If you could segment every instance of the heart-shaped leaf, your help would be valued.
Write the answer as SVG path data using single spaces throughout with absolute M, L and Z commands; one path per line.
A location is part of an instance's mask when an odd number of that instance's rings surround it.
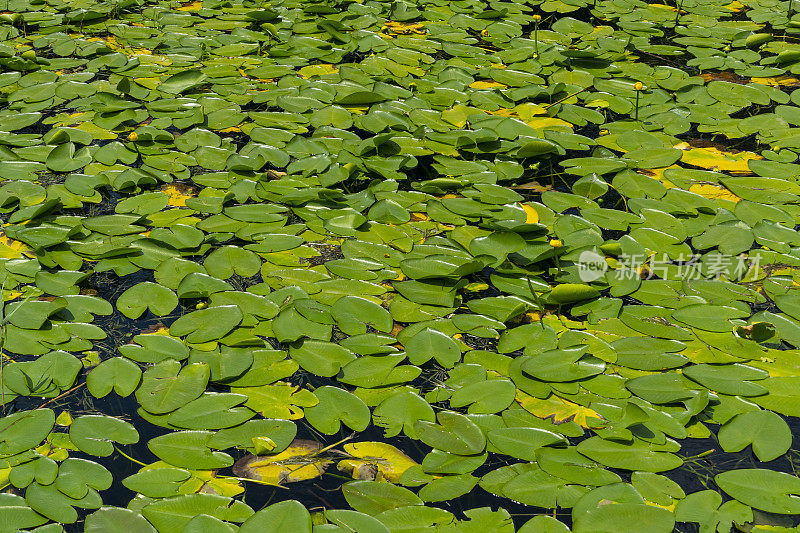
M 167 359 L 150 368 L 144 372 L 141 384 L 136 392 L 136 397 L 142 407 L 149 412 L 155 414 L 164 414 L 175 410 L 200 396 L 206 388 L 210 373 L 208 365 L 200 363 L 194 363 L 182 368 L 178 361 Z
M 340 388 L 329 386 L 324 386 L 314 390 L 315 396 L 319 399 L 319 404 L 305 408 L 305 418 L 313 427 L 325 434 L 332 435 L 340 431 L 340 421 L 355 431 L 364 431 L 370 423 L 370 411 L 366 404 L 356 396 Z
M 164 316 L 173 311 L 178 304 L 178 298 L 170 289 L 151 282 L 142 282 L 125 291 L 117 300 L 116 305 L 118 310 L 127 317 L 133 319 L 138 318 L 149 309 L 154 314 L 158 316 Z
M 139 434 L 133 426 L 127 422 L 110 416 L 90 415 L 78 417 L 70 426 L 70 440 L 83 452 L 102 457 L 109 456 L 114 450 L 113 442 L 124 444 L 132 444 L 138 442 Z
M 109 394 L 112 390 L 121 397 L 126 397 L 133 393 L 138 386 L 141 379 L 142 371 L 136 364 L 122 357 L 113 357 L 102 362 L 90 371 L 86 379 L 88 391 L 96 398 L 102 398 Z
M 752 444 L 753 452 L 759 460 L 765 462 L 774 460 L 784 454 L 792 446 L 792 434 L 790 428 L 780 416 L 770 411 L 752 411 L 736 415 L 719 429 L 718 437 L 721 447 L 727 452 L 738 452 L 744 449 L 747 445 Z

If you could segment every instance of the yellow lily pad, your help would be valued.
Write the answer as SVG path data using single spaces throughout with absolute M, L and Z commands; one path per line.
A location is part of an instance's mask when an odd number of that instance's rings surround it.
M 664 172 L 668 169 L 680 168 L 680 165 L 673 165 L 664 168 L 648 169 L 638 169 L 637 173 L 647 176 L 656 180 L 660 182 L 667 188 L 675 188 L 676 185 L 664 177 Z
M 380 442 L 360 442 L 343 445 L 345 452 L 358 459 L 346 459 L 339 462 L 336 467 L 342 471 L 349 473 L 356 479 L 378 480 L 383 479 L 392 482 L 397 482 L 402 474 L 408 469 L 419 464 L 392 445 Z
M 233 497 L 244 492 L 244 488 L 239 480 L 226 477 L 218 477 L 216 471 L 191 471 L 192 477 L 184 483 L 179 492 L 185 493 L 184 486 L 188 489 L 190 486 L 197 489 L 190 492 L 196 492 L 212 494 L 216 494 L 227 497 Z
M 117 134 L 113 133 L 106 129 L 100 127 L 91 122 L 82 122 L 74 128 L 92 134 L 95 139 L 109 140 L 117 138 Z
M 746 6 L 737 0 L 735 0 L 729 4 L 722 6 L 724 8 L 734 12 L 738 12 L 745 8 Z
M 681 161 L 690 165 L 710 170 L 729 172 L 737 174 L 753 174 L 748 165 L 748 160 L 754 160 L 763 159 L 763 157 L 753 152 L 744 151 L 740 152 L 724 152 L 714 147 L 708 147 L 698 148 L 692 147 L 686 143 L 680 143 L 674 147 L 683 150 Z
M 778 77 L 755 77 L 751 78 L 751 82 L 760 84 L 764 85 L 789 87 L 796 86 L 800 86 L 800 79 L 790 76 L 780 76 Z
M 481 80 L 480 81 L 476 81 L 469 85 L 470 88 L 477 89 L 507 88 L 505 84 L 493 81 Z
M 332 461 L 318 458 L 317 454 L 321 451 L 322 445 L 315 441 L 296 439 L 283 451 L 277 454 L 258 456 L 250 454 L 244 456 L 233 465 L 233 471 L 237 476 L 275 485 L 302 481 L 318 477 L 325 472 Z
M 295 420 L 303 418 L 304 414 L 303 408 L 318 404 L 318 399 L 308 390 L 282 382 L 277 382 L 271 385 L 256 387 L 232 387 L 231 392 L 248 395 L 248 399 L 245 405 L 259 412 L 265 417 L 289 420 Z
M 191 477 L 182 483 L 178 489 L 178 494 L 191 494 L 195 493 L 216 494 L 228 497 L 233 497 L 244 492 L 244 488 L 238 479 L 226 476 L 219 477 L 216 470 L 189 470 Z M 142 468 L 140 472 L 165 468 L 174 469 L 172 465 L 163 461 L 157 461 Z
M 300 77 L 304 78 L 308 78 L 316 76 L 323 76 L 339 72 L 338 68 L 331 64 L 319 64 L 315 65 L 310 65 L 303 67 L 297 71 Z
M 139 78 L 134 78 L 134 82 L 148 89 L 153 90 L 161 83 L 161 79 L 157 77 L 143 77 Z
M 667 10 L 675 12 L 677 12 L 677 8 L 673 6 L 671 6 L 664 4 L 658 4 L 655 3 L 647 5 L 650 7 Z
M 442 120 L 451 124 L 457 128 L 462 128 L 466 125 L 468 116 L 472 114 L 479 114 L 484 112 L 478 109 L 461 104 L 457 104 L 451 108 L 443 111 L 441 115 Z
M 523 208 L 526 214 L 526 224 L 534 224 L 539 222 L 539 215 L 535 208 L 529 204 L 520 204 Z
M 183 3 L 177 10 L 179 11 L 196 12 L 202 9 L 202 1 L 196 0 L 195 1 Z
M 743 199 L 739 197 L 726 188 L 722 186 L 710 184 L 693 184 L 689 187 L 689 191 L 713 200 L 728 200 L 734 202 L 738 202 Z
M 184 184 L 177 184 L 173 183 L 162 187 L 160 190 L 168 196 L 168 206 L 183 207 L 186 205 L 186 200 L 195 196 L 194 191 L 192 187 Z
M 571 421 L 576 423 L 585 428 L 590 428 L 588 419 L 592 418 L 597 419 L 603 419 L 598 413 L 591 409 L 569 401 L 552 394 L 546 399 L 542 399 L 536 398 L 518 390 L 516 400 L 526 411 L 542 419 L 550 418 L 556 424 L 566 423 Z
M 27 247 L 24 243 L 11 239 L 4 234 L 0 234 L 0 258 L 9 259 L 16 259 L 31 254 L 31 249 Z
M 412 34 L 424 35 L 426 32 L 422 23 L 399 22 L 393 21 L 387 21 L 384 26 L 390 34 L 397 35 L 414 35 Z
M 561 119 L 554 117 L 545 117 L 535 117 L 527 119 L 523 119 L 526 124 L 537 130 L 559 126 L 564 126 L 572 129 L 574 125 Z

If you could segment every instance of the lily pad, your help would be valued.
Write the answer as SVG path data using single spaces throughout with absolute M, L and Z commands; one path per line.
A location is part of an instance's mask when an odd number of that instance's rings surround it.
M 118 298 L 116 303 L 117 309 L 129 318 L 138 318 L 149 309 L 154 315 L 163 316 L 172 312 L 178 304 L 178 299 L 174 293 L 168 288 L 149 282 L 143 282 L 132 287 L 126 291 Z
M 796 477 L 785 473 L 762 469 L 739 469 L 721 473 L 715 476 L 715 481 L 723 491 L 744 504 L 768 512 L 780 514 L 798 514 L 800 507 L 800 503 L 797 499 L 797 495 L 800 491 L 800 480 Z
M 737 452 L 752 444 L 753 451 L 760 461 L 771 461 L 784 454 L 792 446 L 792 436 L 789 428 L 780 416 L 769 411 L 753 411 L 737 415 L 720 428 L 718 436 L 720 444 L 725 452 Z

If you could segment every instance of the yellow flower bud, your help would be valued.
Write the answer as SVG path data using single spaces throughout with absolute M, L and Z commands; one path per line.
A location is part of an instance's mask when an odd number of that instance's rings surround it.
M 553 239 L 549 241 L 549 245 L 552 247 L 557 248 L 562 247 L 563 244 L 562 241 L 561 241 L 557 239 Z
M 645 87 L 642 82 L 635 82 L 633 86 L 634 90 L 638 91 L 642 91 Z
M 542 17 L 538 14 L 534 14 L 532 17 L 533 20 L 538 22 L 539 21 L 540 21 Z
M 128 134 L 127 139 L 128 141 L 135 142 L 138 140 L 138 135 L 135 131 Z

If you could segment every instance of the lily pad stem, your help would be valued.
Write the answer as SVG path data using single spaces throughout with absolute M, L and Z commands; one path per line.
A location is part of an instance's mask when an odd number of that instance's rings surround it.
M 543 320 L 545 312 L 545 310 L 540 298 L 539 294 L 535 291 L 532 285 L 529 274 L 526 274 L 526 279 L 529 290 L 538 308 L 540 315 L 540 323 L 543 329 L 545 328 Z
M 544 109 L 547 109 L 560 103 L 589 89 L 591 87 L 586 87 L 576 92 L 570 94 L 560 99 L 555 102 L 543 106 Z
M 123 456 L 129 460 L 133 462 L 142 466 L 148 466 L 147 464 L 140 461 L 128 455 L 122 451 L 122 450 L 115 446 L 115 450 L 121 454 Z
M 713 449 L 710 449 L 696 455 L 684 458 L 684 462 L 697 460 L 713 453 L 717 450 Z
M 86 385 L 85 381 L 69 389 L 61 394 L 39 406 L 37 409 L 41 409 L 50 404 L 61 398 L 82 387 Z
M 320 449 L 310 456 L 312 457 L 316 457 L 325 452 L 351 439 L 355 436 L 355 432 L 337 442 Z
M 218 479 L 233 480 L 256 483 L 273 487 L 280 488 L 286 490 L 290 488 L 279 484 L 271 483 L 266 481 L 232 476 L 223 476 L 217 475 L 216 478 Z

